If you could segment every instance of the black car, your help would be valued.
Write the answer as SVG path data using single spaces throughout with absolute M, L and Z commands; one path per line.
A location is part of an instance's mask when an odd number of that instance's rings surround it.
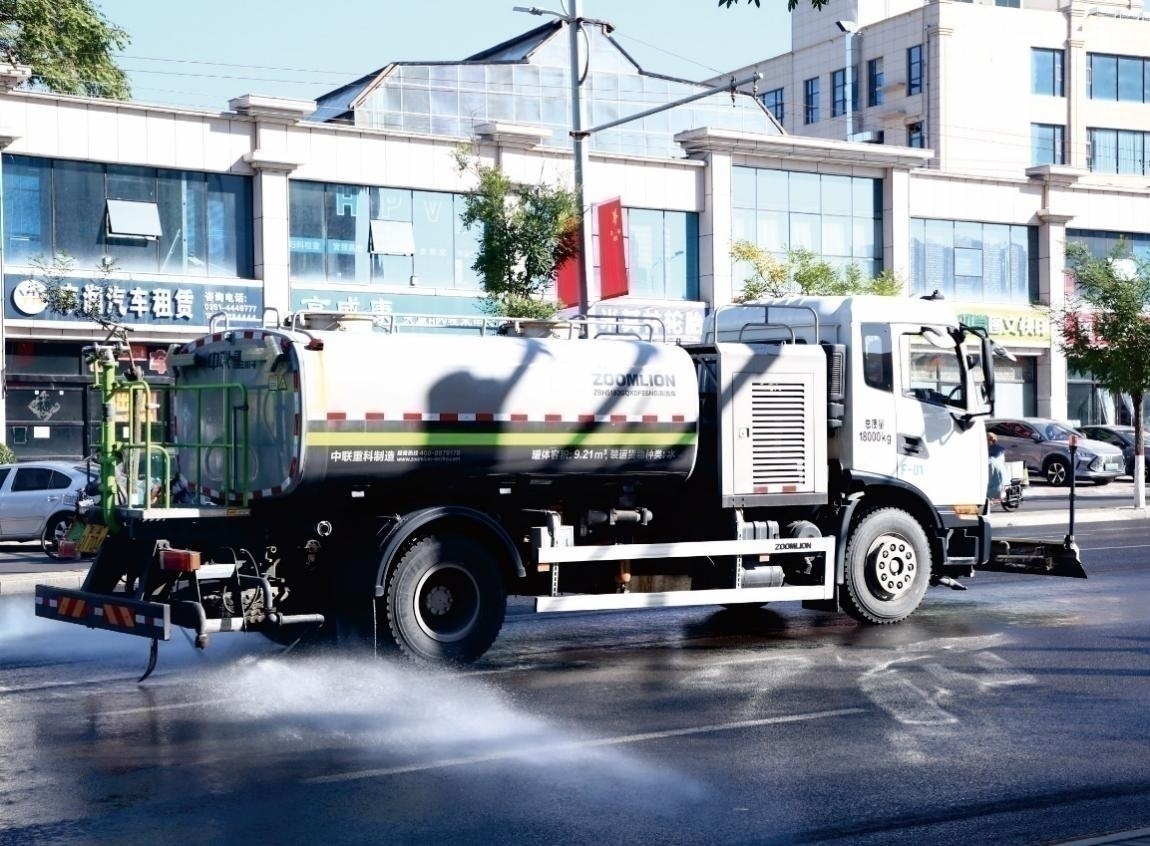
M 1088 425 L 1079 427 L 1080 431 L 1089 438 L 1106 442 L 1118 447 L 1122 450 L 1125 461 L 1125 474 L 1132 477 L 1134 473 L 1134 458 L 1135 430 L 1133 426 L 1123 425 Z M 1144 455 L 1146 455 L 1146 449 L 1150 448 L 1150 433 L 1144 433 Z M 1150 456 L 1146 462 L 1146 478 L 1150 481 Z

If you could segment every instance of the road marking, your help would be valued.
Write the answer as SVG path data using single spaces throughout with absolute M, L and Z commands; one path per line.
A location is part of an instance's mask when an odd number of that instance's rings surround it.
M 528 749 L 516 749 L 476 756 L 460 757 L 396 767 L 362 770 L 304 779 L 305 784 L 326 784 L 428 771 L 497 761 L 527 756 L 629 744 L 709 733 L 802 722 L 864 713 L 862 708 L 846 708 L 811 713 L 713 724 L 686 728 L 552 744 Z

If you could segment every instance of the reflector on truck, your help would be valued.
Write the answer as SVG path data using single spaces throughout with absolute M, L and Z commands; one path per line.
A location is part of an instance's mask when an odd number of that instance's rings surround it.
M 127 597 L 102 595 L 41 585 L 35 587 L 35 615 L 40 617 L 85 625 L 91 627 L 165 640 L 170 638 L 170 608 L 166 604 L 134 600 Z

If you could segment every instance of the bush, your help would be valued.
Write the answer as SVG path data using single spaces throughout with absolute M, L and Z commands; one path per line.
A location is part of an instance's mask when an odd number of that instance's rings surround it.
M 7 444 L 0 443 L 0 464 L 8 464 L 17 462 L 17 457 L 11 448 Z

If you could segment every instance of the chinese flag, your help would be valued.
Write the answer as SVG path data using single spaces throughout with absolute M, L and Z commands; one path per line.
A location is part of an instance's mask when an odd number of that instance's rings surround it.
M 624 244 L 622 207 L 620 197 L 598 204 L 599 251 L 600 255 L 600 280 L 601 300 L 627 295 L 629 291 Z

